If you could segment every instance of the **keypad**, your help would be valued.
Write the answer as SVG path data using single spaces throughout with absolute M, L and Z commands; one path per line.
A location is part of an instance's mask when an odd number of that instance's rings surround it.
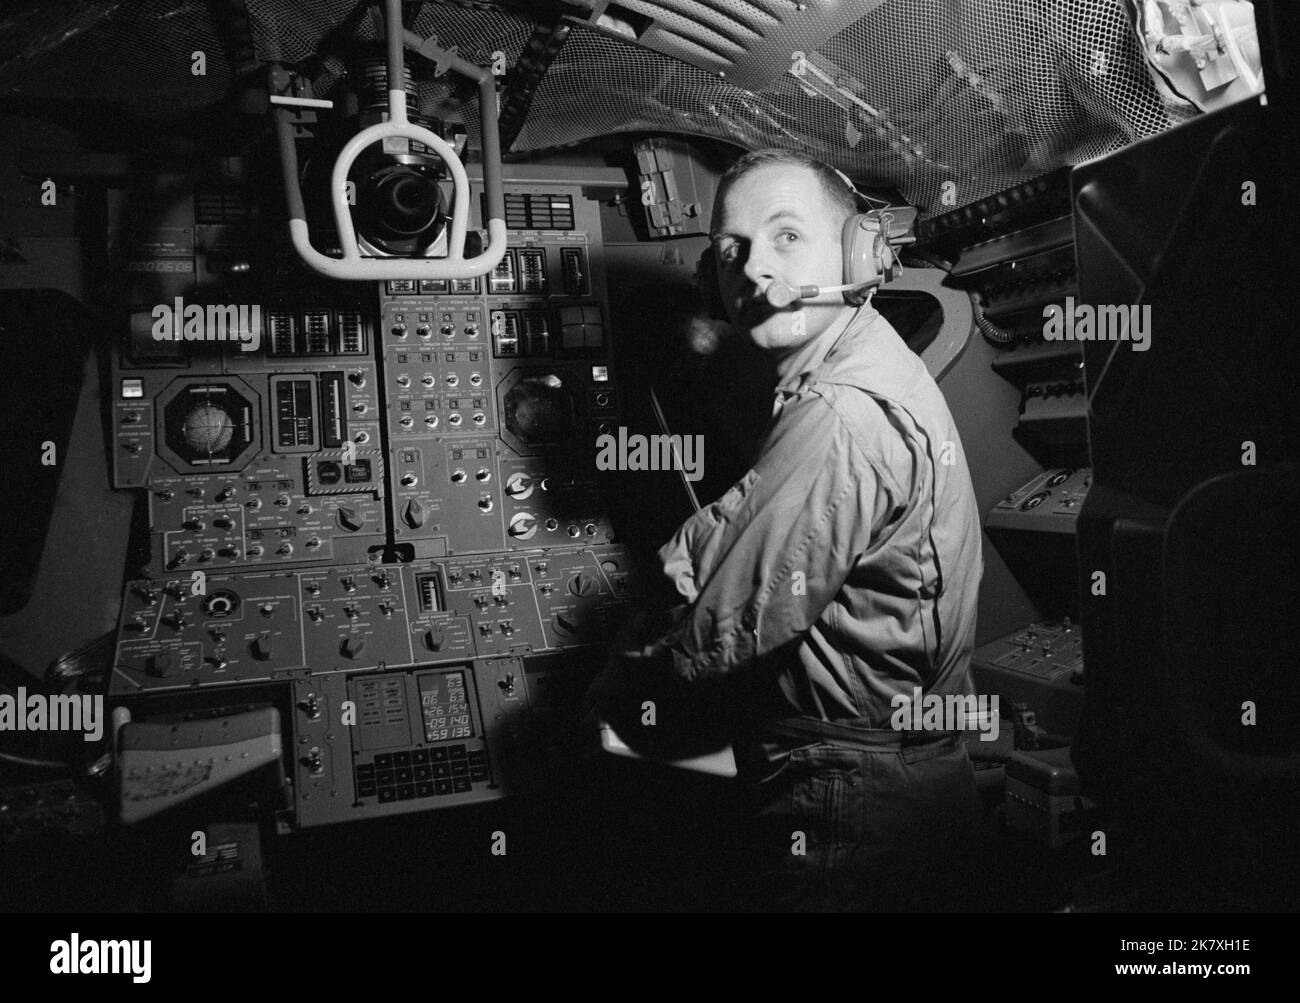
M 475 783 L 487 783 L 490 779 L 485 749 L 469 748 L 463 744 L 452 745 L 376 754 L 372 762 L 355 764 L 354 770 L 357 798 L 377 798 L 379 804 L 387 804 L 471 792 Z

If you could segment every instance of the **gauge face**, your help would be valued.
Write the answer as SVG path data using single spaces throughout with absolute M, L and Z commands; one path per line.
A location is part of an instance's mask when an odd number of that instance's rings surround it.
M 1020 504 L 1020 510 L 1023 511 L 1034 509 L 1051 496 L 1050 491 L 1040 491 L 1031 496 Z
M 240 599 L 237 594 L 229 590 L 219 590 L 207 595 L 201 603 L 201 609 L 205 615 L 214 618 L 226 618 L 231 616 L 239 609 Z
M 188 446 L 196 452 L 210 457 L 220 453 L 228 447 L 234 432 L 234 422 L 230 415 L 220 407 L 213 404 L 205 403 L 197 406 L 184 418 L 183 437 Z
M 575 418 L 573 396 L 564 386 L 559 377 L 553 374 L 526 378 L 510 390 L 504 401 L 506 426 L 514 435 L 530 446 L 563 442 L 573 436 Z
M 208 468 L 229 466 L 245 453 L 253 439 L 253 404 L 229 383 L 202 383 L 184 386 L 165 405 L 162 413 L 165 443 L 172 453 L 184 463 L 193 467 Z

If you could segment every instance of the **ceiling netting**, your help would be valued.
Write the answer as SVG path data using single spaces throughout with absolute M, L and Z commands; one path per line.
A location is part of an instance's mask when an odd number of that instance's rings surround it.
M 870 186 L 895 188 L 929 215 L 965 204 L 1058 167 L 1090 159 L 1166 129 L 1194 112 L 1161 98 L 1142 53 L 1125 0 L 862 0 L 853 5 L 779 0 L 623 0 L 621 5 L 657 26 L 636 42 L 577 21 L 533 96 L 530 111 L 509 153 L 544 151 L 619 132 L 676 132 L 716 138 L 747 147 L 786 146 L 810 151 Z M 170 119 L 222 100 L 233 79 L 238 47 L 208 0 L 80 0 L 58 3 L 19 2 L 0 18 L 0 94 L 91 100 L 135 114 Z M 280 61 L 310 70 L 318 93 L 328 96 L 343 72 L 349 45 L 378 36 L 378 21 L 354 0 L 246 0 L 254 61 Z M 427 2 L 408 16 L 407 26 L 486 66 L 498 51 L 513 65 L 536 27 L 525 7 Z M 474 134 L 478 109 L 455 107 L 474 93 L 417 68 L 422 112 L 463 119 Z M 799 24 L 824 11 L 837 30 L 804 46 Z M 206 50 L 207 75 L 189 74 L 191 53 Z

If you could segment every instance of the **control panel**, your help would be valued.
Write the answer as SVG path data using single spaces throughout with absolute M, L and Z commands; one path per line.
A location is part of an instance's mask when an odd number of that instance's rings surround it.
M 419 560 L 406 564 L 366 564 L 208 575 L 199 594 L 191 577 L 132 581 L 124 598 L 112 691 L 118 693 L 171 690 L 485 658 L 553 652 L 601 641 L 638 591 L 634 572 L 621 548 L 584 549 L 562 548 L 451 560 Z
M 1075 734 L 1083 706 L 1085 668 L 1082 633 L 1078 625 L 1067 617 L 1060 620 L 1032 623 L 1013 633 L 976 649 L 972 654 L 971 671 L 980 693 L 1000 695 L 1002 716 L 1012 717 L 1013 704 L 1020 704 L 1032 711 L 1041 725 L 1050 732 L 1068 735 Z
M 610 543 L 613 533 L 596 478 L 596 439 L 617 426 L 621 405 L 610 349 L 597 205 L 557 186 L 520 186 L 510 193 L 515 222 L 544 221 L 549 229 L 531 231 L 509 247 L 496 270 L 481 279 L 386 282 L 380 298 L 383 361 L 397 540 L 410 543 L 421 558 L 534 546 Z
M 375 362 L 368 354 L 370 327 L 362 310 L 265 310 L 258 304 L 247 315 L 264 318 L 264 337 L 257 352 L 210 351 L 211 342 L 155 342 L 151 331 L 135 323 L 125 347 L 114 360 L 113 413 L 115 487 L 146 489 L 151 540 L 149 573 L 363 560 L 370 549 L 385 543 L 385 464 Z
M 527 176 L 507 183 L 508 251 L 491 275 L 463 280 L 396 280 L 370 285 L 282 282 L 250 303 L 222 301 L 222 285 L 200 290 L 171 259 L 140 270 L 171 275 L 157 304 L 139 296 L 112 365 L 112 443 L 114 485 L 140 491 L 148 524 L 148 551 L 125 586 L 109 697 L 148 717 L 149 701 L 250 684 L 282 686 L 295 705 L 286 755 L 294 787 L 293 823 L 300 827 L 499 798 L 512 783 L 503 737 L 530 702 L 529 680 L 591 669 L 578 650 L 606 642 L 641 590 L 627 550 L 617 541 L 595 461 L 597 436 L 616 430 L 623 404 L 608 312 L 599 210 L 574 172 L 529 167 Z M 223 246 L 249 246 L 257 240 L 225 223 Z M 193 274 L 205 274 L 203 226 L 196 227 Z M 619 172 L 596 171 L 600 185 L 623 184 Z M 176 257 L 175 243 L 151 252 Z
M 1024 485 L 1010 493 L 990 510 L 986 523 L 989 528 L 1064 533 L 1073 533 L 1078 516 L 1092 482 L 1092 468 L 1058 468 L 1046 470 Z

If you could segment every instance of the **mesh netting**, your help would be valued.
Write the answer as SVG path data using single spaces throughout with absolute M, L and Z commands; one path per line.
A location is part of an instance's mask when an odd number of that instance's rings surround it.
M 936 212 L 945 181 L 960 206 L 1059 166 L 1093 158 L 1169 127 L 1172 118 L 1153 85 L 1122 0 L 1027 2 L 1023 0 L 895 0 L 885 3 L 805 55 L 810 66 L 800 79 L 784 68 L 767 86 L 755 91 L 740 89 L 718 76 L 591 30 L 576 28 L 545 79 L 514 150 L 539 149 L 613 131 L 668 130 L 728 139 L 750 148 L 774 145 L 808 149 L 855 177 L 898 188 L 910 201 Z
M 775 145 L 807 149 L 872 187 L 895 187 L 929 215 L 968 203 L 1063 165 L 1099 156 L 1167 128 L 1196 112 L 1162 97 L 1153 81 L 1123 0 L 885 0 L 856 17 L 833 4 L 820 5 L 839 28 L 805 53 L 807 68 L 801 77 L 792 74 L 797 6 L 780 0 L 657 0 L 626 0 L 624 5 L 656 19 L 645 45 L 576 24 L 539 87 L 511 152 L 537 152 L 619 132 L 677 132 L 723 139 L 748 148 Z M 0 94 L 101 101 L 143 117 L 174 118 L 221 100 L 231 81 L 230 56 L 240 41 L 213 13 L 221 5 L 201 0 L 82 0 L 73 3 L 23 2 L 0 17 Z M 378 19 L 355 0 L 246 0 L 254 57 L 308 68 L 319 93 L 329 95 L 341 77 L 350 44 L 379 38 Z M 407 25 L 422 36 L 432 34 L 470 60 L 487 66 L 498 51 L 513 65 L 535 26 L 522 14 L 475 6 L 428 3 Z M 474 136 L 478 110 L 457 106 L 473 94 L 453 77 L 433 78 L 424 72 L 419 81 L 420 111 L 442 118 L 463 118 Z M 191 75 L 191 53 L 205 51 L 207 75 Z
M 222 99 L 232 80 L 230 65 L 215 30 L 207 0 L 73 0 L 59 3 L 6 0 L 0 13 L 0 95 L 52 102 L 93 102 L 101 116 L 116 112 L 166 121 L 179 113 L 212 105 Z M 203 52 L 203 65 L 195 63 L 193 53 Z

